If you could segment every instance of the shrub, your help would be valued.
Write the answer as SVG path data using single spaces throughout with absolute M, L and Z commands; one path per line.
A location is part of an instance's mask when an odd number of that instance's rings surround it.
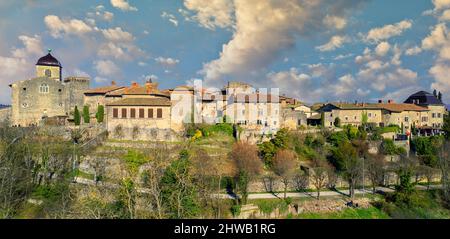
M 84 123 L 90 123 L 90 119 L 89 106 L 85 105 L 83 108 L 83 115 L 82 113 Z
M 96 118 L 98 123 L 102 123 L 104 120 L 104 107 L 103 105 L 99 105 L 98 108 L 96 115 Z
M 76 126 L 79 126 L 81 122 L 81 118 L 80 113 L 77 106 L 75 106 L 74 113 L 74 122 Z

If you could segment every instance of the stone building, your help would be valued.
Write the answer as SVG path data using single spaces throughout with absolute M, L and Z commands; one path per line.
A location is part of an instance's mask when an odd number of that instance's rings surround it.
M 64 122 L 72 113 L 75 106 L 81 107 L 84 101 L 83 96 L 83 92 L 89 88 L 89 78 L 83 77 L 68 77 L 63 80 L 62 73 L 62 66 L 60 62 L 52 56 L 50 50 L 47 55 L 39 59 L 36 65 L 36 76 L 30 79 L 15 82 L 9 86 L 12 88 L 11 123 L 13 126 L 26 127 L 41 124 L 43 119 L 50 118 L 60 118 Z
M 400 104 L 389 101 L 386 103 L 337 103 L 330 103 L 325 105 L 318 110 L 323 116 L 323 122 L 325 127 L 334 127 L 336 119 L 339 118 L 342 126 L 348 125 L 357 126 L 363 125 L 364 120 L 368 124 L 378 127 L 382 127 L 392 125 L 403 126 L 403 131 L 410 131 L 414 127 L 419 127 L 426 123 L 424 116 L 428 115 L 429 110 L 427 108 L 413 104 Z
M 171 105 L 170 96 L 168 92 L 159 91 L 156 83 L 147 82 L 143 87 L 136 83 L 129 87 L 122 89 L 122 99 L 117 100 L 106 104 L 106 126 L 111 138 L 117 139 L 134 140 L 167 141 L 170 141 L 176 138 L 176 134 L 172 128 L 171 121 Z
M 10 119 L 11 111 L 11 107 L 6 105 L 0 105 L 0 123 L 6 120 L 9 120 Z
M 444 117 L 447 113 L 445 104 L 443 104 L 441 96 L 440 96 L 423 91 L 420 91 L 411 95 L 404 103 L 414 104 L 423 107 L 427 107 L 428 111 L 427 115 L 424 115 L 423 118 L 424 123 L 418 128 L 420 132 L 419 133 L 427 135 L 433 134 L 440 133 L 444 122 Z

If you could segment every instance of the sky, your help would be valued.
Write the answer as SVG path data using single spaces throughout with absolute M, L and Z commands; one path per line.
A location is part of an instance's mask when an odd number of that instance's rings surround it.
M 257 88 L 279 88 L 281 93 L 308 103 L 332 101 L 375 101 L 379 99 L 403 101 L 411 94 L 420 90 L 441 91 L 445 102 L 450 102 L 450 15 L 450 0 L 273 0 L 60 0 L 50 1 L 28 0 L 0 0 L 0 103 L 10 104 L 10 83 L 31 78 L 35 75 L 34 65 L 38 59 L 52 49 L 52 54 L 63 64 L 63 76 L 87 76 L 91 78 L 91 87 L 110 85 L 112 80 L 122 85 L 128 85 L 132 82 L 144 83 L 150 77 L 163 89 L 190 84 L 197 79 L 203 80 L 203 85 L 220 88 L 230 81 L 240 81 L 252 84 Z

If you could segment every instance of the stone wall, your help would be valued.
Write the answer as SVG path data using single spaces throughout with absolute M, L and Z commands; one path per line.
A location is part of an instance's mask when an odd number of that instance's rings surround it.
M 7 107 L 5 108 L 1 108 L 0 111 L 0 122 L 1 122 L 10 118 L 11 116 L 11 107 Z

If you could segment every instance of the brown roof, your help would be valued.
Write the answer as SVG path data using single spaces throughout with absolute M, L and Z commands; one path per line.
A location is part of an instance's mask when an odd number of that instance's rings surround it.
M 171 106 L 171 101 L 167 98 L 123 98 L 125 99 L 118 100 L 107 104 L 107 106 Z
M 106 94 L 120 89 L 125 88 L 121 86 L 117 86 L 113 85 L 113 86 L 100 87 L 98 88 L 90 89 L 84 92 L 86 94 Z
M 424 107 L 418 106 L 414 104 L 409 104 L 401 103 L 403 104 L 395 103 L 379 103 L 375 104 L 371 103 L 353 103 L 355 104 L 349 103 L 330 103 L 333 105 L 341 109 L 348 110 L 353 110 L 351 109 L 360 110 L 368 110 L 372 109 L 387 110 L 392 112 L 413 111 L 428 111 L 428 109 Z

